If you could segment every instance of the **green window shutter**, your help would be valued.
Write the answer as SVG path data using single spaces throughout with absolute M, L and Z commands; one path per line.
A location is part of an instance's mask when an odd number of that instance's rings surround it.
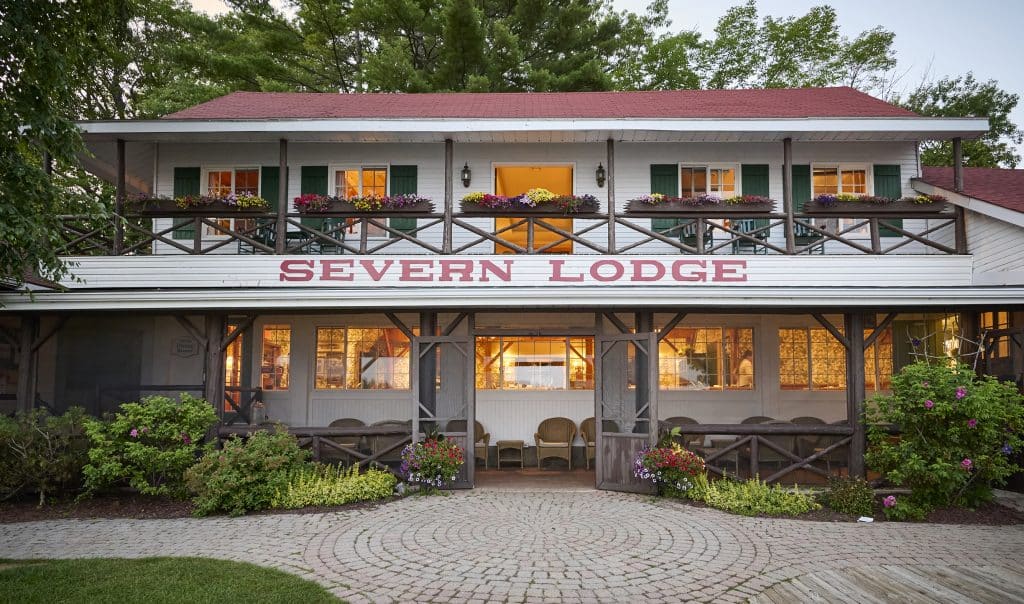
M 278 207 L 279 199 L 280 171 L 278 166 L 263 166 L 261 170 L 261 189 L 262 197 L 267 200 L 272 210 L 276 211 Z
M 650 192 L 675 197 L 679 195 L 678 182 L 679 184 L 678 169 L 677 164 L 651 164 L 650 169 Z M 656 218 L 651 220 L 651 226 L 653 231 L 663 231 L 674 227 L 681 223 L 678 218 Z
M 300 177 L 300 194 L 309 194 L 328 195 L 328 166 L 302 166 Z M 323 230 L 324 218 L 314 218 L 302 217 L 302 224 L 318 230 Z
M 874 165 L 874 195 L 881 197 L 885 197 L 895 199 L 902 197 L 902 185 L 900 169 L 900 165 Z M 880 236 L 899 236 L 899 233 L 885 228 L 880 228 Z M 888 219 L 888 221 L 901 228 L 903 227 L 903 223 L 902 219 Z
M 792 165 L 792 195 L 794 212 L 798 213 L 802 211 L 806 202 L 810 201 L 812 197 L 811 172 L 810 165 Z
M 745 164 L 741 166 L 741 184 L 742 194 L 747 195 L 755 195 L 769 197 L 770 192 L 769 171 L 769 165 L 753 165 Z
M 418 194 L 417 188 L 418 167 L 415 165 L 390 166 L 390 195 L 407 194 Z M 389 218 L 389 226 L 393 229 L 409 233 L 415 230 L 417 226 L 417 218 Z
M 173 194 L 175 198 L 188 195 L 199 195 L 201 184 L 201 169 L 198 167 L 175 167 L 173 174 Z M 195 230 L 192 226 L 175 229 L 172 233 L 172 239 L 193 239 L 195 235 Z

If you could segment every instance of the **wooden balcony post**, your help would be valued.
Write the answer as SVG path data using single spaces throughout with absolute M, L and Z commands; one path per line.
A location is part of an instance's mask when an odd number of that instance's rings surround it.
M 21 329 L 19 347 L 18 380 L 17 387 L 17 410 L 23 412 L 29 411 L 34 407 L 36 390 L 36 355 L 33 349 L 38 335 L 40 322 L 38 315 L 22 315 L 21 320 Z
M 445 139 L 445 168 L 443 228 L 442 254 L 451 254 L 453 246 L 453 180 L 454 176 L 453 171 L 453 143 L 452 139 Z
M 126 194 L 126 166 L 125 143 L 124 139 L 117 139 L 116 144 L 116 188 L 114 220 L 115 234 L 113 245 L 113 251 L 114 255 L 121 255 L 124 245 L 124 226 L 122 218 L 124 210 L 124 205 Z
M 864 455 L 866 448 L 866 434 L 863 421 L 864 403 L 866 397 L 865 376 L 865 342 L 864 335 L 865 315 L 859 311 L 844 314 L 844 334 L 849 344 L 846 357 L 847 420 L 853 431 L 849 452 L 849 475 L 855 477 L 865 477 Z
M 205 316 L 205 324 L 206 346 L 204 361 L 204 397 L 212 405 L 219 417 L 222 413 L 224 404 L 225 368 L 224 362 L 225 356 L 222 346 L 226 334 L 227 320 L 226 315 L 210 313 Z
M 959 136 L 952 139 L 953 155 L 954 190 L 954 192 L 963 192 L 963 165 L 962 140 Z
M 959 314 L 959 321 L 961 340 L 960 348 L 959 352 L 960 362 L 971 366 L 978 370 L 983 370 L 985 367 L 979 367 L 976 362 L 979 350 L 983 348 L 983 343 L 981 340 L 981 316 L 979 312 L 975 311 L 964 311 Z
M 966 223 L 967 219 L 965 208 L 956 205 L 955 210 L 954 226 L 955 248 L 957 254 L 965 254 L 969 253 L 967 237 L 967 227 Z
M 282 138 L 279 142 L 279 151 L 278 202 L 275 231 L 275 254 L 284 254 L 286 249 L 287 214 L 288 208 L 287 191 L 288 193 L 288 140 Z
M 615 161 L 614 140 L 610 138 L 607 140 L 606 157 L 606 161 L 607 213 L 608 227 L 607 240 L 607 253 L 612 254 L 616 253 L 615 191 Z
M 786 216 L 785 223 L 786 250 L 787 254 L 793 254 L 795 250 L 794 215 L 792 172 L 793 167 L 792 154 L 792 138 L 786 137 L 783 141 L 784 162 L 783 165 L 783 208 Z

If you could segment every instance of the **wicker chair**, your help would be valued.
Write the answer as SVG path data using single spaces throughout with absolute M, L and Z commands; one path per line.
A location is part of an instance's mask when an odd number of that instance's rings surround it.
M 364 437 L 356 436 L 351 436 L 347 437 L 335 437 L 328 439 L 340 446 L 355 450 L 359 450 L 365 448 L 365 442 Z M 343 418 L 332 421 L 329 425 L 330 428 L 354 428 L 365 427 L 366 425 L 363 421 L 353 418 Z M 329 451 L 343 456 L 346 460 L 350 457 L 347 453 L 327 447 L 324 451 Z
M 547 418 L 540 423 L 535 434 L 535 440 L 537 452 L 537 464 L 540 469 L 542 460 L 550 457 L 565 459 L 571 470 L 572 443 L 576 434 L 576 425 L 572 420 L 563 417 Z
M 379 452 L 387 449 L 399 442 L 407 439 L 408 435 L 377 435 L 370 438 L 370 448 L 373 455 Z M 384 420 L 373 423 L 371 427 L 404 428 L 411 436 L 411 420 L 402 421 L 396 420 Z M 401 448 L 396 448 L 376 459 L 382 463 L 397 462 L 401 460 Z
M 797 454 L 804 458 L 811 456 L 816 450 L 820 449 L 825 437 L 822 435 L 812 436 L 814 435 L 797 436 Z M 824 425 L 827 423 L 819 418 L 811 416 L 801 416 L 792 419 L 792 423 L 798 425 Z
M 669 434 L 673 428 L 680 427 L 682 431 L 680 435 L 676 440 L 680 445 L 689 450 L 699 452 L 703 448 L 705 437 L 699 434 L 685 434 L 685 426 L 700 424 L 696 419 L 683 416 L 676 416 L 665 419 L 660 422 L 660 427 L 662 434 Z
M 744 419 L 739 423 L 744 424 L 757 424 L 766 423 L 774 420 L 775 419 L 770 417 L 764 416 L 753 416 Z
M 480 422 L 474 420 L 474 453 L 475 459 L 482 459 L 486 469 L 488 466 L 488 451 L 490 438 L 490 434 L 486 432 L 484 428 Z M 466 420 L 451 420 L 446 425 L 446 432 L 466 432 Z

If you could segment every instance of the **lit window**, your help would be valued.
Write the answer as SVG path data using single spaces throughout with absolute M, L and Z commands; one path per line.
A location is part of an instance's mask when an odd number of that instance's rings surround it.
M 736 195 L 736 169 L 732 167 L 698 166 L 685 166 L 680 168 L 680 196 L 686 198 L 695 197 L 707 194 L 723 198 L 728 198 Z
M 849 166 L 841 165 L 815 165 L 813 172 L 813 196 L 843 194 L 864 195 L 868 193 L 867 184 L 867 169 L 863 166 Z
M 754 389 L 753 329 L 747 328 L 710 328 L 694 327 L 673 329 L 659 344 L 659 384 L 662 389 L 709 390 L 736 389 Z
M 317 327 L 315 389 L 409 389 L 409 340 L 400 330 L 393 328 Z
M 593 390 L 594 371 L 593 364 L 593 338 L 477 337 L 476 342 L 476 380 L 478 389 L 537 390 Z
M 387 195 L 387 168 L 364 168 L 339 169 L 335 171 L 335 196 L 346 199 L 357 197 L 383 197 Z M 349 218 L 345 230 L 345 234 L 353 236 L 359 236 L 361 223 L 359 219 Z M 373 237 L 383 237 L 387 234 L 382 227 L 375 225 L 369 225 L 366 236 Z
M 290 349 L 291 328 L 287 325 L 268 325 L 263 328 L 261 363 L 261 385 L 264 390 L 286 390 L 289 386 Z
M 218 197 L 225 197 L 232 193 L 259 196 L 259 184 L 260 172 L 258 168 L 237 168 L 225 170 L 210 170 L 207 174 L 207 195 Z M 213 220 L 220 228 L 228 231 L 232 230 L 250 234 L 255 222 L 251 219 L 218 218 Z M 203 233 L 208 236 L 228 236 L 224 231 L 207 225 Z
M 495 166 L 495 194 L 503 196 L 517 196 L 535 188 L 543 188 L 557 195 L 573 195 L 573 167 L 569 165 L 544 165 L 542 166 Z M 533 245 L 535 250 L 543 248 L 543 253 L 573 253 L 573 242 L 544 226 L 534 224 Z M 524 249 L 528 247 L 529 235 L 529 226 L 525 218 L 503 218 L 495 218 L 495 232 L 501 231 L 500 237 Z M 573 220 L 569 218 L 557 218 L 544 216 L 543 220 L 551 226 L 566 232 L 573 232 Z M 494 253 L 503 254 L 517 253 L 512 248 L 496 243 Z
M 844 390 L 846 386 L 846 351 L 844 346 L 824 328 L 786 328 L 779 330 L 779 374 L 780 388 L 784 390 Z M 893 367 L 892 330 L 887 328 L 865 352 L 865 386 L 868 391 L 890 390 Z M 866 339 L 873 330 L 869 329 L 863 332 Z
M 999 311 L 995 312 L 986 312 L 980 314 L 980 327 L 982 332 L 1000 329 L 1005 329 L 1010 327 L 1009 313 L 1005 311 Z M 1001 336 L 996 340 L 996 344 L 992 349 L 991 356 L 995 357 L 1004 358 L 1009 356 L 1009 338 L 1006 336 Z
M 245 334 L 241 332 L 229 345 L 225 351 L 224 379 L 225 391 L 225 398 L 222 410 L 227 413 L 236 412 L 230 401 L 234 401 L 236 405 L 241 406 L 243 395 L 238 391 L 243 385 L 244 347 L 244 340 Z M 225 335 L 229 335 L 238 325 L 230 324 L 226 328 Z

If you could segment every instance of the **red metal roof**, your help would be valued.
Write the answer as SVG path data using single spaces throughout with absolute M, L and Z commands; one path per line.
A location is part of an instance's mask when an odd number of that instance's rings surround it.
M 915 117 L 914 113 L 848 87 L 828 88 L 603 92 L 511 93 L 434 93 L 412 94 L 397 93 L 349 94 L 320 93 L 236 92 L 169 115 L 165 119 L 219 120 L 224 119 L 436 119 L 483 118 L 508 119 L 729 118 Z
M 964 188 L 962 194 L 1019 212 L 1024 212 L 1024 169 L 981 168 L 965 167 L 963 171 Z M 954 188 L 952 167 L 922 167 L 922 181 L 952 192 Z

